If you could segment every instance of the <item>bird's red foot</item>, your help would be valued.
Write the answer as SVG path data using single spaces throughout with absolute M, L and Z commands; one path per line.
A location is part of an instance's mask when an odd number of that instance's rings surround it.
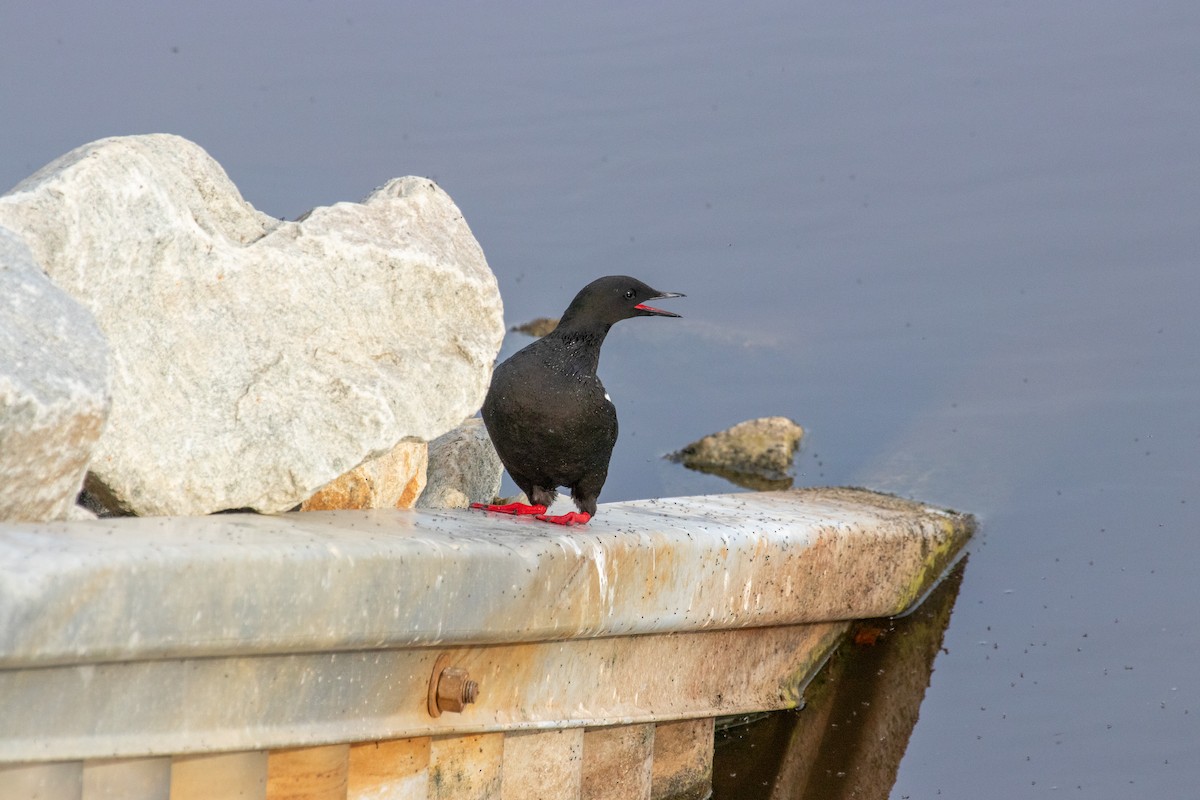
M 568 526 L 587 523 L 590 519 L 590 515 L 585 512 L 570 512 L 563 515 L 549 515 L 542 513 L 537 515 L 536 519 L 550 523 Z
M 547 510 L 546 505 L 530 505 L 517 502 L 500 505 L 477 503 L 472 503 L 470 508 L 484 510 L 490 512 L 501 513 L 515 515 L 544 515 Z

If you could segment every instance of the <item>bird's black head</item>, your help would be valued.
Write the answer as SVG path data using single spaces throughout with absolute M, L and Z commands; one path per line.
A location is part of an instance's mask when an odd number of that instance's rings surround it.
M 647 301 L 685 296 L 677 293 L 659 291 L 636 279 L 628 276 L 606 276 L 590 283 L 579 292 L 564 313 L 560 325 L 598 325 L 607 327 L 621 320 L 639 316 L 656 316 L 677 317 L 681 315 L 647 305 Z

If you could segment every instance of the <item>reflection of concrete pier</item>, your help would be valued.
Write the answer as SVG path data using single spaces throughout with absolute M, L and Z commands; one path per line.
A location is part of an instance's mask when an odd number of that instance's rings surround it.
M 589 527 L 562 531 L 536 522 L 464 512 L 318 512 L 277 516 L 233 515 L 0 525 L 0 765 L 5 797 L 283 798 L 698 797 L 707 793 L 712 761 L 712 717 L 792 706 L 854 620 L 899 614 L 924 595 L 953 560 L 973 528 L 969 517 L 862 491 L 802 490 L 608 504 Z
M 776 715 L 740 729 L 731 727 L 720 736 L 714 775 L 717 797 L 819 798 L 826 800 L 845 798 L 888 798 L 914 726 L 929 678 L 956 600 L 965 565 L 965 558 L 913 613 L 900 619 L 869 621 L 852 626 L 851 634 L 805 690 L 805 708 L 789 715 Z

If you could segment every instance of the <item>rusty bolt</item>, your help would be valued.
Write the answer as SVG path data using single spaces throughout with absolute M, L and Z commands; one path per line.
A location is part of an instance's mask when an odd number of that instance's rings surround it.
M 437 680 L 436 703 L 439 710 L 446 712 L 462 712 L 466 704 L 470 704 L 476 701 L 478 693 L 478 683 L 470 678 L 467 670 L 455 667 L 449 667 L 442 670 Z

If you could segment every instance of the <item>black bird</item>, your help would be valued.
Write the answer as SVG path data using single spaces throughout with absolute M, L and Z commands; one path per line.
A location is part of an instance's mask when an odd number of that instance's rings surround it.
M 476 503 L 471 507 L 509 514 L 531 514 L 544 521 L 567 525 L 586 523 L 596 512 L 596 502 L 607 475 L 610 458 L 618 434 L 617 411 L 597 375 L 601 347 L 613 323 L 637 316 L 680 316 L 646 305 L 646 301 L 684 295 L 659 291 L 629 276 L 608 276 L 593 281 L 579 292 L 564 313 L 555 330 L 527 346 L 496 367 L 482 410 L 483 419 L 499 456 L 515 483 L 525 492 L 531 504 L 492 505 Z M 553 517 L 546 513 L 560 486 L 568 487 L 579 511 Z

